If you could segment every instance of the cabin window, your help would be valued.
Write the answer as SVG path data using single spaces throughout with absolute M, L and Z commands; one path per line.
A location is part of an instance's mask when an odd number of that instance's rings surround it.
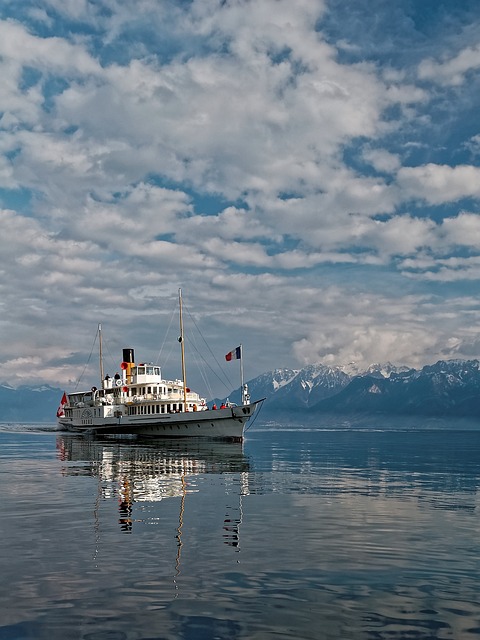
M 143 366 L 139 366 L 137 369 L 138 376 L 139 375 L 145 375 L 145 367 Z
M 152 393 L 152 387 L 148 387 L 147 393 L 150 394 Z
M 160 376 L 160 367 L 154 367 L 154 375 L 159 376 Z
M 147 375 L 153 375 L 154 371 L 154 370 L 153 366 L 148 366 L 147 368 L 146 366 L 146 371 Z

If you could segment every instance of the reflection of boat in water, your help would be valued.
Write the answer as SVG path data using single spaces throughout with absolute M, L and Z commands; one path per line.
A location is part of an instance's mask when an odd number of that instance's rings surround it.
M 242 397 L 240 406 L 227 401 L 222 406 L 209 408 L 205 399 L 187 387 L 185 365 L 185 343 L 183 329 L 181 290 L 179 293 L 180 317 L 180 337 L 182 369 L 182 380 L 169 380 L 162 377 L 161 368 L 153 363 L 135 363 L 134 349 L 123 349 L 122 374 L 118 373 L 112 378 L 103 375 L 101 326 L 98 332 L 100 352 L 100 388 L 93 387 L 89 390 L 64 394 L 57 415 L 59 424 L 66 430 L 102 434 L 132 434 L 170 437 L 203 437 L 242 440 L 245 424 L 252 418 L 263 399 L 251 403 L 248 387 L 243 381 L 243 357 L 241 345 L 224 357 L 228 360 L 239 359 L 241 364 L 241 385 Z
M 236 474 L 239 498 L 249 493 L 248 482 L 249 461 L 243 452 L 243 444 L 234 442 L 199 439 L 181 442 L 177 439 L 149 439 L 117 440 L 95 437 L 87 438 L 71 434 L 57 435 L 57 449 L 59 458 L 65 463 L 62 471 L 65 475 L 94 477 L 98 479 L 100 496 L 105 499 L 117 499 L 119 506 L 119 523 L 123 531 L 130 532 L 135 521 L 145 521 L 145 518 L 134 518 L 135 503 L 158 502 L 167 498 L 181 498 L 180 523 L 177 530 L 177 536 L 180 544 L 181 528 L 186 494 L 199 492 L 197 478 L 207 474 Z M 224 516 L 224 541 L 232 546 L 238 546 L 238 529 L 241 519 L 241 507 L 235 508 L 229 505 Z

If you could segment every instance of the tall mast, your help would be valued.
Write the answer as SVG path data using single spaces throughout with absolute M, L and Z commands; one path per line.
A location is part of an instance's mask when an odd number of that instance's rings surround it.
M 100 382 L 102 386 L 103 384 L 104 377 L 103 360 L 103 355 L 102 334 L 102 328 L 100 322 L 98 326 L 99 344 L 99 362 L 100 378 Z
M 180 332 L 179 341 L 181 345 L 181 352 L 182 372 L 184 392 L 184 410 L 187 411 L 187 383 L 186 378 L 185 355 L 184 339 L 183 318 L 182 293 L 181 288 L 179 288 L 179 297 L 180 319 Z
M 241 381 L 242 399 L 243 397 L 244 383 L 244 379 L 243 360 L 243 347 L 241 343 L 240 345 L 240 365 Z

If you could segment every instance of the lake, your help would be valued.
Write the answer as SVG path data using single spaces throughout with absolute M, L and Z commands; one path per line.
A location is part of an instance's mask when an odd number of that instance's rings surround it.
M 480 637 L 480 431 L 450 423 L 441 427 L 405 428 L 378 423 L 374 427 L 268 426 L 257 422 L 241 443 L 96 439 L 62 433 L 46 425 L 0 425 L 0 490 L 2 550 L 0 600 L 0 640 L 89 640 L 342 639 L 463 639 Z

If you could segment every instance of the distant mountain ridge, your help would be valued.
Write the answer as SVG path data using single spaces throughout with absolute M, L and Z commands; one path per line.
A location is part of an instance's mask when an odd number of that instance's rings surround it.
M 365 414 L 442 416 L 480 416 L 480 360 L 441 360 L 418 370 L 389 363 L 372 365 L 362 371 L 353 366 L 341 367 L 330 367 L 320 364 L 308 366 L 299 370 L 279 369 L 262 375 L 248 382 L 252 399 L 266 397 L 265 410 L 269 413 L 301 411 L 310 414 L 334 414 L 338 415 Z M 231 395 L 231 400 L 238 401 L 239 391 Z
M 371 365 L 363 371 L 351 364 L 344 367 L 332 367 L 321 364 L 313 364 L 300 369 L 279 368 L 262 374 L 248 382 L 251 399 L 266 398 L 263 411 L 267 415 L 301 414 L 315 416 L 324 414 L 344 416 L 376 414 L 388 416 L 441 416 L 480 417 L 480 360 L 441 360 L 418 370 L 389 363 Z M 24 386 L 15 389 L 5 383 L 0 385 L 0 422 L 54 422 L 57 409 L 63 390 L 46 385 Z M 241 390 L 237 389 L 229 395 L 230 401 L 239 402 Z
M 27 386 L 21 386 L 15 389 L 6 383 L 0 383 L 0 422 L 39 422 L 48 423 L 55 422 L 56 418 L 56 411 L 63 393 L 63 390 L 46 385 L 37 385 L 33 387 Z

